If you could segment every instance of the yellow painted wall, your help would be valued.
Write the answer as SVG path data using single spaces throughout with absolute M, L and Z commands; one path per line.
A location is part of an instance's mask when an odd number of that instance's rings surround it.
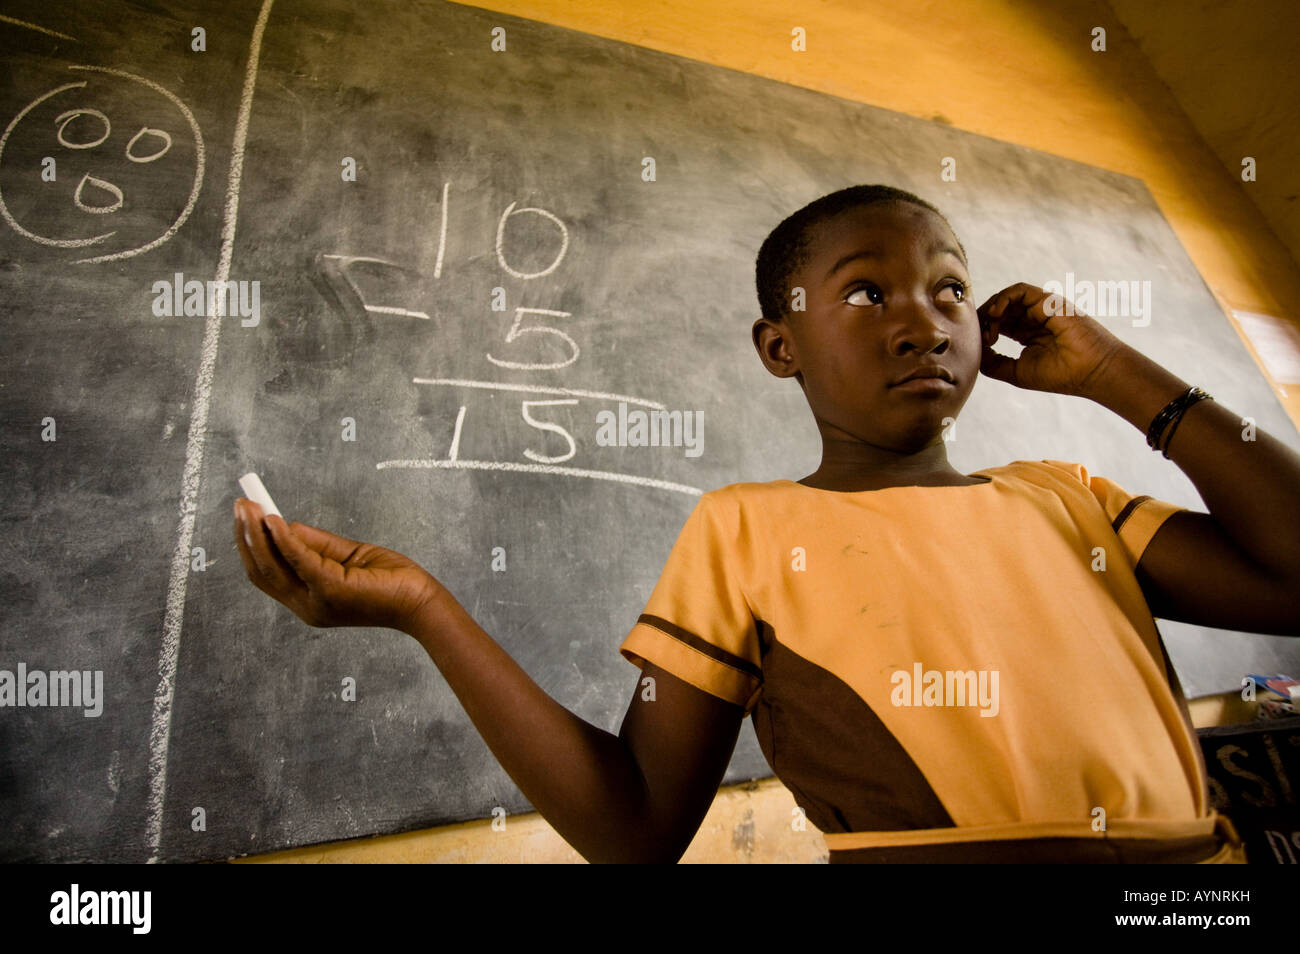
M 476 5 L 751 73 L 928 119 L 1143 179 L 1207 283 L 1225 308 L 1289 317 L 1288 299 L 1300 285 L 1300 270 L 1243 189 L 1197 132 L 1107 5 L 1099 0 L 804 0 L 666 0 L 632 3 L 567 0 L 501 0 Z M 407 861 L 569 862 L 582 860 L 537 816 L 507 818 L 504 832 L 486 822 L 292 851 L 246 860 L 305 862 Z M 815 830 L 792 831 L 793 798 L 778 781 L 722 789 L 684 861 L 703 862 L 812 862 L 826 860 L 825 842 Z M 1293 419 L 1300 423 L 1300 386 L 1286 392 L 1272 381 Z M 790 38 L 795 25 L 807 30 L 807 52 L 792 52 Z M 1091 51 L 1091 30 L 1098 25 L 1107 31 L 1107 52 Z M 1289 3 L 1260 0 L 1258 9 L 1286 10 Z
M 1258 162 L 1257 179 L 1246 192 L 1295 259 L 1300 262 L 1300 169 L 1295 160 L 1300 151 L 1300 70 L 1288 65 L 1294 58 L 1296 4 L 1292 3 L 1260 3 L 1256 0 L 1107 0 L 1149 62 L 1167 84 L 1202 137 L 1231 174 L 1239 174 L 1243 157 L 1250 156 Z

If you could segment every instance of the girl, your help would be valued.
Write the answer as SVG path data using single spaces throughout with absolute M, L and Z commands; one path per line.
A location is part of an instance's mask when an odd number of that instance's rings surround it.
M 1013 285 L 974 308 L 964 250 L 939 212 L 914 195 L 884 186 L 859 186 L 821 198 L 780 223 L 761 248 L 756 268 L 762 316 L 753 327 L 753 343 L 769 372 L 799 381 L 823 438 L 821 466 L 802 480 L 734 484 L 704 495 L 690 516 L 645 610 L 620 650 L 642 670 L 618 736 L 588 724 L 549 698 L 427 571 L 397 553 L 270 515 L 243 498 L 235 503 L 236 541 L 250 580 L 313 626 L 387 626 L 410 634 L 427 650 L 495 755 L 529 800 L 568 842 L 591 861 L 675 861 L 690 843 L 717 790 L 745 715 L 752 715 L 763 753 L 810 820 L 825 833 L 832 861 L 1228 861 L 1244 857 L 1230 825 L 1209 808 L 1205 770 L 1183 698 L 1151 617 L 1296 636 L 1300 623 L 1292 595 L 1300 585 L 1300 457 L 1266 434 L 1244 444 L 1236 417 L 1098 325 L 1032 285 Z M 1073 395 L 1103 404 L 1138 427 L 1193 480 L 1211 512 L 1203 515 L 1131 493 L 1073 463 L 1020 461 L 964 476 L 948 463 L 942 429 L 959 413 L 980 373 L 1022 388 Z M 1070 673 L 1079 699 L 1059 704 L 1056 676 Z M 1016 360 L 992 350 L 1003 333 L 1025 346 Z

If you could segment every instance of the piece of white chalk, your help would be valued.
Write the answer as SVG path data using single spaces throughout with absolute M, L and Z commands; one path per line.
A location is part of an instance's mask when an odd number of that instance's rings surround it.
M 266 515 L 272 515 L 283 516 L 278 509 L 257 474 L 250 472 L 239 478 L 239 484 L 247 498 L 260 505 Z

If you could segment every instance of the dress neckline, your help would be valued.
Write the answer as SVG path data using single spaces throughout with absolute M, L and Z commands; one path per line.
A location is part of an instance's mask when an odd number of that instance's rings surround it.
M 887 487 L 852 491 L 831 490 L 823 488 L 813 487 L 794 481 L 784 479 L 778 482 L 793 485 L 802 489 L 819 493 L 846 496 L 854 496 L 863 494 L 893 491 L 906 491 L 961 490 L 989 486 L 996 482 L 996 478 L 991 475 L 986 475 L 984 471 L 976 471 L 966 476 L 985 476 L 984 480 L 978 483 L 962 485 L 896 485 Z

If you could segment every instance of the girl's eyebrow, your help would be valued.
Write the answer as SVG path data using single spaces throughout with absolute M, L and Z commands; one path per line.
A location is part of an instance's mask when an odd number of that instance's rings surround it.
M 965 259 L 963 255 L 944 240 L 941 239 L 932 245 L 928 251 L 931 258 L 937 257 L 942 254 L 948 254 L 965 264 Z
M 881 258 L 881 253 L 875 249 L 865 249 L 852 252 L 838 260 L 827 273 L 823 281 L 828 281 L 842 268 L 854 261 L 865 259 Z M 928 249 L 928 253 L 931 259 L 945 255 L 950 255 L 965 266 L 966 261 L 959 251 L 941 238 Z
M 852 252 L 837 261 L 827 273 L 823 281 L 827 281 L 834 276 L 835 273 L 848 264 L 856 260 L 865 259 L 877 258 L 881 257 L 880 251 L 873 249 L 865 249 L 858 251 Z

